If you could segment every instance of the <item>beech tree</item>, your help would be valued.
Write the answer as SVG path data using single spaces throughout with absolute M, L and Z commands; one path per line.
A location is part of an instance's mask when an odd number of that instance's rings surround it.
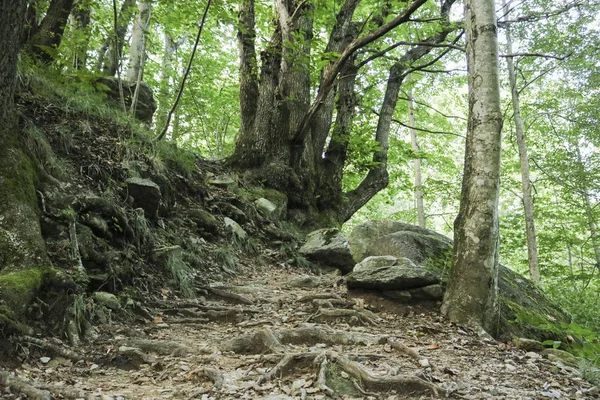
M 276 27 L 261 54 L 261 67 L 257 60 L 255 0 L 242 0 L 240 4 L 238 38 L 240 54 L 240 94 L 241 126 L 231 164 L 241 169 L 254 171 L 254 175 L 268 186 L 288 194 L 291 215 L 298 221 L 314 225 L 340 224 L 346 221 L 371 198 L 388 185 L 387 159 L 390 127 L 402 83 L 409 73 L 434 61 L 428 60 L 417 63 L 446 40 L 458 28 L 449 22 L 448 14 L 455 0 L 446 0 L 434 13 L 432 3 L 425 7 L 426 0 L 416 0 L 410 3 L 385 2 L 380 10 L 371 10 L 373 18 L 361 20 L 354 18 L 361 0 L 346 0 L 338 11 L 324 51 L 320 56 L 326 63 L 320 70 L 315 97 L 311 100 L 311 47 L 315 32 L 314 25 L 318 6 L 299 0 L 277 0 L 276 5 Z M 342 181 L 356 108 L 355 85 L 363 67 L 401 46 L 407 49 L 390 67 L 374 137 L 378 144 L 372 156 L 372 165 L 367 175 L 357 187 L 344 193 Z M 394 37 L 392 46 L 377 41 L 399 27 L 409 23 L 418 23 L 428 35 L 420 39 L 404 40 Z M 420 10 L 431 19 L 413 17 Z M 435 57 L 440 57 L 452 47 L 443 47 Z M 451 40 L 458 40 L 456 33 Z
M 454 233 L 453 265 L 441 312 L 453 322 L 476 328 L 482 328 L 492 335 L 496 334 L 498 317 L 497 286 L 499 241 L 498 213 L 501 135 L 503 120 L 500 105 L 497 30 L 494 0 L 465 0 L 465 26 L 467 42 L 467 56 L 469 91 L 469 115 L 460 210 L 455 222 Z

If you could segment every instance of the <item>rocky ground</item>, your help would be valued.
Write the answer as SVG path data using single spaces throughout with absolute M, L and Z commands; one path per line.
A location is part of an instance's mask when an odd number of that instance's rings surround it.
M 8 399 L 271 399 L 420 399 L 443 398 L 472 399 L 600 399 L 597 389 L 581 378 L 577 370 L 549 354 L 527 351 L 511 344 L 498 342 L 450 325 L 433 308 L 413 307 L 386 300 L 365 292 L 348 293 L 343 278 L 333 275 L 303 275 L 287 266 L 272 266 L 264 269 L 242 272 L 233 281 L 200 288 L 198 299 L 182 300 L 166 289 L 149 297 L 144 307 L 124 318 L 122 310 L 110 322 L 96 327 L 97 339 L 77 347 L 69 347 L 56 339 L 26 338 L 13 343 L 21 360 L 5 360 L 5 368 L 0 374 L 1 397 Z

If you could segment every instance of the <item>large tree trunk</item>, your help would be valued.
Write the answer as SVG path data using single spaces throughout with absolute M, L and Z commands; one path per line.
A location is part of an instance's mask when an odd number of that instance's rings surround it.
M 467 53 L 469 84 L 469 116 L 460 211 L 455 223 L 454 262 L 441 311 L 453 322 L 479 329 L 483 328 L 491 335 L 497 335 L 498 314 L 497 287 L 499 234 L 498 221 L 498 209 L 502 116 L 500 105 L 498 66 L 497 31 L 494 0 L 465 0 L 465 16 L 467 40 Z
M 138 1 L 138 13 L 133 26 L 132 34 L 129 57 L 129 67 L 127 73 L 127 81 L 132 82 L 137 82 L 143 80 L 143 67 L 146 54 L 146 38 L 149 27 L 149 22 L 151 10 L 150 2 L 146 1 Z
M 27 51 L 36 57 L 41 61 L 45 63 L 49 63 L 53 61 L 56 55 L 56 51 L 60 45 L 66 24 L 74 4 L 74 0 L 52 0 L 45 16 L 41 23 L 27 44 Z
M 419 153 L 420 150 L 418 145 L 413 105 L 413 95 L 412 88 L 410 88 L 407 93 L 408 101 L 409 131 L 411 139 L 412 148 L 417 156 L 414 160 L 414 190 L 415 206 L 417 213 L 417 217 L 418 223 L 421 228 L 426 228 L 422 187 L 421 167 Z
M 156 126 L 164 126 L 166 121 L 169 109 L 172 103 L 170 85 L 171 87 L 170 80 L 171 78 L 170 71 L 174 68 L 178 70 L 177 66 L 173 66 L 173 57 L 179 45 L 175 42 L 170 34 L 166 32 L 163 33 L 164 46 L 163 59 L 162 58 L 160 81 L 158 97 L 158 110 L 156 114 Z
M 519 154 L 523 200 L 524 214 L 526 227 L 526 231 L 528 254 L 528 261 L 530 277 L 537 284 L 540 280 L 540 272 L 539 267 L 537 242 L 534 218 L 534 208 L 532 192 L 532 184 L 530 178 L 530 174 L 527 145 L 524 134 L 523 120 L 521 116 L 520 103 L 513 60 L 511 56 L 513 52 L 509 26 L 507 25 L 505 29 L 507 42 L 507 51 L 509 55 L 507 59 L 507 65 L 511 90 L 514 122 Z M 505 12 L 508 17 L 508 5 L 504 5 Z

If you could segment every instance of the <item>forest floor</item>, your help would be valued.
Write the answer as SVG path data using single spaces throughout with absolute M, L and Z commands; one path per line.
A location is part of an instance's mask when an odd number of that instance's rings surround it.
M 442 398 L 478 399 L 599 399 L 598 390 L 580 377 L 577 370 L 549 360 L 534 352 L 527 352 L 449 325 L 436 311 L 398 304 L 367 293 L 349 294 L 341 277 L 330 275 L 303 275 L 286 267 L 272 266 L 242 273 L 229 283 L 204 288 L 205 295 L 193 300 L 178 299 L 166 289 L 147 299 L 148 318 L 132 317 L 125 322 L 121 317 L 97 328 L 98 337 L 92 343 L 70 348 L 56 340 L 30 338 L 20 345 L 25 361 L 0 374 L 1 398 L 161 399 L 419 399 Z

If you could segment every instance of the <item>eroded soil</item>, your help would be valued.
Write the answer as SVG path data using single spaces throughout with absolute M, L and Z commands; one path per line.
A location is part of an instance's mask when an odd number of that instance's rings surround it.
M 343 279 L 330 275 L 317 276 L 303 275 L 284 267 L 272 267 L 258 275 L 246 273 L 229 283 L 205 288 L 204 295 L 192 300 L 179 299 L 166 290 L 147 300 L 146 310 L 132 315 L 127 322 L 113 322 L 97 327 L 98 339 L 77 348 L 70 348 L 58 341 L 33 338 L 15 345 L 26 360 L 21 366 L 0 373 L 4 398 L 158 399 L 419 399 L 442 398 L 478 399 L 599 399 L 597 389 L 580 378 L 577 370 L 562 363 L 451 326 L 435 311 L 405 306 L 367 294 L 348 295 Z

